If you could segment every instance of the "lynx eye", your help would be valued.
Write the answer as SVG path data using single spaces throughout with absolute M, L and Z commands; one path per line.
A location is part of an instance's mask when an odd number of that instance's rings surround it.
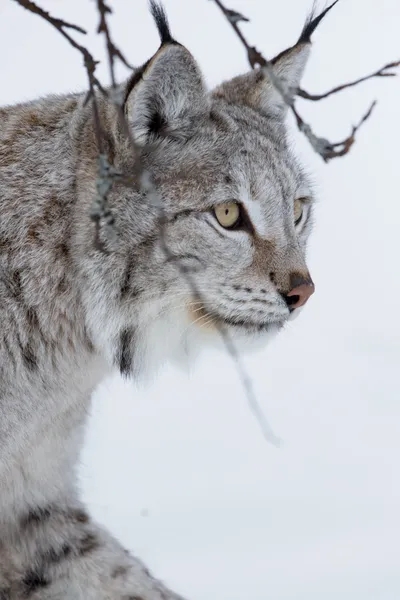
M 241 213 L 239 204 L 235 202 L 227 202 L 229 203 L 220 204 L 214 208 L 214 213 L 216 218 L 221 226 L 228 229 L 232 228 L 237 225 L 240 219 Z
M 300 224 L 303 214 L 303 203 L 300 199 L 296 199 L 294 203 L 294 221 L 296 226 Z

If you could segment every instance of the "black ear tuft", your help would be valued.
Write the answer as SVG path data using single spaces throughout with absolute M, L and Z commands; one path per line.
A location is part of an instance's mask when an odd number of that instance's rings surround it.
M 311 36 L 319 24 L 329 11 L 336 5 L 339 0 L 335 0 L 332 4 L 325 9 L 319 16 L 315 16 L 315 6 L 306 22 L 299 39 L 297 44 L 304 43 L 309 43 L 311 40 Z
M 167 16 L 166 12 L 162 4 L 159 3 L 154 0 L 150 0 L 149 4 L 151 13 L 155 21 L 161 40 L 161 44 L 174 43 L 174 40 L 171 34 Z

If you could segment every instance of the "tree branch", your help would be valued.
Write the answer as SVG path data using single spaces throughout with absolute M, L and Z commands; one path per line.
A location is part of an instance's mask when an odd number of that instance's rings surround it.
M 267 73 L 272 83 L 283 98 L 285 102 L 294 115 L 298 129 L 305 135 L 313 149 L 326 162 L 335 158 L 344 156 L 349 152 L 355 141 L 356 134 L 360 128 L 369 118 L 377 102 L 373 103 L 367 112 L 360 121 L 358 125 L 353 127 L 350 136 L 343 141 L 333 143 L 326 139 L 318 136 L 314 133 L 312 127 L 303 120 L 295 106 L 295 101 L 285 91 L 279 79 L 276 75 L 272 65 L 255 47 L 250 45 L 240 29 L 238 23 L 240 20 L 245 21 L 249 20 L 242 15 L 239 21 L 231 16 L 232 11 L 226 7 L 221 0 L 213 0 L 222 12 L 239 38 L 246 50 L 250 66 L 254 69 L 258 66 L 264 69 Z M 313 101 L 319 101 L 348 88 L 353 87 L 369 79 L 376 77 L 391 77 L 397 74 L 387 71 L 400 65 L 400 61 L 396 61 L 388 64 L 372 74 L 349 83 L 338 86 L 323 94 L 317 95 L 313 95 L 301 89 L 297 91 L 296 95 L 305 99 Z
M 400 61 L 395 61 L 384 66 L 380 69 L 373 73 L 369 75 L 348 83 L 340 85 L 322 94 L 311 94 L 302 89 L 298 89 L 297 95 L 302 98 L 312 101 L 319 101 L 327 98 L 332 95 L 340 92 L 344 90 L 358 85 L 373 78 L 384 77 L 394 77 L 398 74 L 391 72 L 387 70 L 400 66 Z
M 192 295 L 200 301 L 207 313 L 207 304 L 193 277 L 191 272 L 184 268 L 169 249 L 166 238 L 166 226 L 168 222 L 162 200 L 155 185 L 150 172 L 143 167 L 140 149 L 133 139 L 130 128 L 120 102 L 120 97 L 114 95 L 113 102 L 116 107 L 121 129 L 129 143 L 135 156 L 136 170 L 136 176 L 140 182 L 140 190 L 144 194 L 149 205 L 157 210 L 158 216 L 159 239 L 161 248 L 167 260 L 174 263 L 179 272 L 189 285 Z M 258 422 L 265 439 L 276 447 L 280 447 L 281 441 L 275 435 L 265 416 L 257 399 L 251 379 L 248 375 L 229 333 L 221 323 L 217 323 L 216 328 L 223 341 L 226 350 L 234 362 L 238 376 L 246 396 L 249 407 Z M 108 54 L 109 70 L 113 88 L 116 89 L 114 66 L 114 57 L 118 57 L 125 65 L 130 66 L 112 41 L 106 17 L 111 13 L 111 9 L 105 5 L 104 0 L 96 0 L 100 18 L 99 33 L 103 33 L 106 39 L 106 45 Z
M 112 13 L 112 9 L 106 4 L 105 0 L 96 0 L 97 8 L 100 19 L 97 32 L 104 34 L 106 40 L 108 61 L 109 61 L 109 68 L 112 86 L 115 90 L 117 83 L 116 85 L 115 68 L 114 70 L 115 59 L 119 60 L 128 68 L 132 70 L 133 68 L 126 59 L 120 50 L 114 43 L 111 37 L 106 17 Z
M 116 171 L 104 151 L 103 135 L 95 92 L 95 87 L 109 97 L 116 108 L 120 125 L 123 132 L 130 144 L 135 157 L 141 190 L 145 194 L 150 205 L 158 210 L 159 220 L 160 243 L 167 259 L 172 259 L 182 275 L 188 282 L 193 295 L 202 302 L 206 311 L 206 303 L 193 278 L 189 272 L 183 268 L 170 251 L 165 238 L 165 225 L 167 221 L 162 201 L 160 197 L 149 172 L 143 169 L 139 150 L 133 138 L 122 107 L 122 95 L 117 93 L 118 88 L 115 76 L 115 58 L 119 59 L 124 64 L 131 68 L 121 52 L 112 41 L 106 17 L 112 12 L 103 0 L 96 0 L 100 19 L 97 31 L 105 36 L 111 82 L 113 93 L 111 97 L 100 84 L 94 74 L 97 63 L 87 49 L 79 45 L 64 30 L 68 28 L 84 33 L 84 29 L 52 17 L 38 6 L 29 0 L 14 0 L 31 12 L 41 17 L 55 27 L 84 58 L 84 63 L 89 79 L 89 89 L 87 100 L 92 99 L 96 136 L 99 150 L 98 167 L 98 175 L 96 183 L 97 196 L 92 207 L 91 218 L 96 222 L 96 235 L 95 244 L 98 249 L 105 250 L 100 241 L 100 234 L 101 220 L 105 221 L 108 237 L 114 238 L 116 234 L 114 227 L 114 218 L 108 206 L 108 197 L 115 180 L 131 181 L 131 179 Z M 221 324 L 217 324 L 217 329 L 223 340 L 226 350 L 233 360 L 250 408 L 258 422 L 266 440 L 276 446 L 280 446 L 280 441 L 274 434 L 259 404 L 250 379 L 228 332 Z
M 99 154 L 98 163 L 98 178 L 96 182 L 97 194 L 92 206 L 91 217 L 95 224 L 95 247 L 105 252 L 105 248 L 100 239 L 101 222 L 104 222 L 107 235 L 111 239 L 115 239 L 114 219 L 108 205 L 108 196 L 112 186 L 113 179 L 119 176 L 110 164 L 105 149 L 104 139 L 96 94 L 96 89 L 105 94 L 107 93 L 96 77 L 95 72 L 98 62 L 88 50 L 73 39 L 66 30 L 70 29 L 86 35 L 85 30 L 78 26 L 54 17 L 30 0 L 14 0 L 21 6 L 30 12 L 42 18 L 56 29 L 69 43 L 75 49 L 82 55 L 84 64 L 88 79 L 88 91 L 85 102 L 92 102 L 94 129 Z

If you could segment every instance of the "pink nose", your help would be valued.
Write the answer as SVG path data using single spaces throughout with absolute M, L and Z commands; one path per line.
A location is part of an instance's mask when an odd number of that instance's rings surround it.
M 314 283 L 312 281 L 310 277 L 306 278 L 297 274 L 293 274 L 290 279 L 290 281 L 292 288 L 290 292 L 285 295 L 285 299 L 287 304 L 291 310 L 304 306 L 312 294 L 314 293 L 315 289 Z

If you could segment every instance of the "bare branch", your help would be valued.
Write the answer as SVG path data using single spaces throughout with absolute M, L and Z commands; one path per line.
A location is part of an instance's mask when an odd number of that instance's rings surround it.
M 71 29 L 79 32 L 83 34 L 88 34 L 85 30 L 79 26 L 72 24 L 60 19 L 52 17 L 49 13 L 40 7 L 29 0 L 16 0 L 20 5 L 30 11 L 31 13 L 36 14 L 54 26 L 61 34 L 65 35 L 64 29 Z M 73 40 L 69 43 L 75 44 Z
M 355 141 L 355 135 L 361 127 L 369 118 L 377 103 L 378 102 L 374 101 L 367 112 L 356 126 L 353 126 L 351 135 L 343 141 L 335 143 L 332 143 L 327 139 L 316 136 L 309 125 L 301 118 L 294 106 L 293 107 L 293 112 L 295 116 L 297 124 L 299 130 L 305 134 L 315 152 L 319 154 L 323 159 L 326 162 L 334 158 L 345 156 L 350 150 Z
M 220 9 L 223 13 L 241 41 L 245 47 L 247 51 L 249 63 L 253 69 L 258 65 L 264 67 L 262 66 L 266 66 L 267 61 L 256 48 L 249 45 L 246 39 L 242 33 L 238 25 L 239 20 L 249 22 L 249 19 L 241 14 L 241 19 L 233 19 L 231 14 L 236 12 L 225 7 L 221 0 L 214 0 L 215 3 Z
M 166 225 L 168 221 L 162 200 L 155 185 L 150 172 L 143 167 L 140 150 L 133 138 L 124 112 L 118 98 L 111 98 L 117 110 L 120 126 L 131 147 L 135 157 L 136 169 L 136 176 L 140 182 L 140 189 L 145 195 L 149 206 L 155 208 L 158 213 L 159 240 L 161 248 L 167 260 L 173 263 L 187 282 L 193 296 L 199 300 L 207 314 L 207 304 L 194 279 L 191 272 L 184 268 L 171 251 L 168 246 L 166 238 Z M 245 393 L 250 409 L 258 422 L 265 439 L 272 444 L 279 447 L 281 442 L 275 435 L 265 416 L 262 411 L 253 388 L 252 382 L 245 369 L 229 333 L 219 322 L 216 328 L 222 339 L 226 349 L 235 364 L 240 381 Z M 103 33 L 106 38 L 110 75 L 113 87 L 115 89 L 114 57 L 118 56 L 127 66 L 128 64 L 112 41 L 107 21 L 107 15 L 112 12 L 105 4 L 104 0 L 96 0 L 100 17 L 99 33 Z M 100 179 L 100 183 L 106 187 L 112 185 L 106 176 L 104 181 Z M 107 162 L 106 168 L 110 168 Z
M 294 115 L 298 129 L 306 136 L 310 144 L 316 153 L 320 155 L 325 162 L 345 155 L 349 152 L 355 141 L 355 135 L 364 122 L 369 118 L 376 103 L 375 101 L 357 126 L 353 127 L 351 135 L 342 142 L 333 143 L 326 139 L 318 136 L 314 133 L 310 125 L 303 120 L 295 106 L 294 99 L 286 92 L 284 87 L 275 73 L 272 63 L 265 58 L 255 47 L 250 45 L 241 31 L 238 25 L 238 20 L 232 19 L 230 15 L 232 11 L 226 7 L 221 0 L 213 0 L 220 9 L 227 19 L 247 51 L 248 60 L 253 70 L 258 66 L 264 69 L 267 73 L 272 83 L 280 94 Z M 348 88 L 353 87 L 369 79 L 377 77 L 391 77 L 397 75 L 388 70 L 400 66 L 400 61 L 396 61 L 388 64 L 372 74 L 349 83 L 341 85 L 321 95 L 313 95 L 301 89 L 297 91 L 296 95 L 308 100 L 315 101 L 321 100 Z M 240 20 L 249 20 L 245 18 Z
M 312 101 L 319 101 L 329 97 L 330 96 L 369 80 L 373 78 L 384 77 L 394 77 L 398 75 L 393 72 L 388 72 L 388 70 L 396 67 L 400 66 L 400 61 L 395 61 L 384 66 L 380 69 L 369 75 L 358 79 L 352 82 L 340 85 L 332 89 L 325 93 L 321 94 L 311 94 L 302 89 L 298 89 L 297 95 L 302 98 Z
M 111 176 L 112 170 L 105 152 L 103 131 L 102 130 L 98 104 L 96 96 L 96 89 L 105 94 L 104 89 L 95 75 L 96 67 L 98 63 L 90 52 L 83 46 L 77 43 L 68 33 L 65 29 L 71 29 L 86 34 L 85 30 L 78 26 L 54 17 L 30 0 L 14 0 L 20 5 L 27 10 L 32 13 L 39 16 L 50 24 L 67 40 L 72 47 L 79 51 L 83 58 L 85 68 L 88 78 L 88 84 L 89 90 L 86 98 L 86 102 L 91 101 L 93 110 L 94 129 L 99 152 L 98 167 L 99 179 L 97 182 L 97 193 L 91 213 L 91 217 L 95 224 L 95 244 L 97 248 L 106 251 L 100 241 L 100 234 L 101 222 L 104 220 L 106 224 L 106 232 L 111 233 L 113 222 L 108 205 L 108 196 L 111 186 L 105 184 L 106 172 L 109 179 Z
M 88 77 L 89 82 L 90 98 L 94 97 L 94 92 L 95 88 L 102 89 L 101 85 L 95 76 L 95 71 L 97 63 L 89 51 L 83 46 L 79 44 L 67 33 L 66 29 L 71 29 L 86 35 L 85 30 L 78 26 L 53 17 L 47 12 L 30 0 L 13 0 L 30 12 L 39 16 L 53 26 L 69 43 L 73 47 L 80 52 L 84 60 L 84 64 Z
M 233 10 L 227 9 L 226 14 L 229 19 L 232 23 L 245 22 L 249 22 L 249 19 L 243 15 L 243 14 Z
M 83 29 L 53 17 L 29 0 L 14 0 L 33 14 L 38 15 L 55 27 L 84 58 L 84 64 L 89 78 L 89 90 L 86 101 L 91 100 L 93 109 L 94 125 L 99 152 L 98 163 L 98 176 L 96 182 L 97 195 L 92 206 L 91 217 L 96 225 L 95 245 L 100 251 L 107 252 L 100 239 L 101 221 L 105 226 L 106 236 L 111 241 L 115 239 L 114 218 L 108 204 L 108 197 L 113 185 L 114 181 L 122 181 L 129 185 L 135 185 L 139 182 L 141 192 L 145 195 L 149 205 L 158 211 L 159 239 L 161 247 L 167 259 L 174 262 L 179 271 L 189 284 L 192 294 L 202 302 L 205 311 L 207 312 L 207 304 L 191 274 L 179 262 L 168 247 L 165 234 L 165 227 L 167 220 L 162 200 L 149 172 L 143 168 L 140 150 L 134 140 L 123 109 L 122 96 L 118 91 L 115 74 L 115 59 L 119 59 L 122 63 L 131 68 L 121 52 L 113 42 L 106 18 L 112 12 L 104 0 L 96 0 L 99 17 L 98 33 L 105 35 L 110 75 L 112 86 L 112 94 L 105 90 L 94 75 L 97 63 L 87 49 L 78 44 L 65 30 L 69 28 L 84 33 Z M 132 177 L 118 172 L 110 162 L 104 150 L 103 134 L 96 94 L 96 88 L 109 98 L 116 109 L 121 130 L 131 147 L 134 155 L 136 168 L 135 177 L 136 181 L 132 181 Z M 266 440 L 276 446 L 280 446 L 280 441 L 274 434 L 264 415 L 255 395 L 251 380 L 241 362 L 240 357 L 227 330 L 217 322 L 216 327 L 223 340 L 226 350 L 233 360 L 250 408 L 257 420 Z M 232 11 L 227 15 L 232 25 L 245 18 L 241 15 L 233 15 Z
M 112 86 L 115 90 L 116 86 L 116 82 L 114 64 L 116 59 L 120 60 L 128 69 L 134 69 L 128 62 L 122 53 L 114 43 L 111 37 L 107 21 L 107 15 L 112 14 L 112 9 L 106 4 L 105 0 L 96 0 L 97 7 L 100 19 L 97 31 L 99 33 L 103 33 L 106 39 L 108 60 Z

